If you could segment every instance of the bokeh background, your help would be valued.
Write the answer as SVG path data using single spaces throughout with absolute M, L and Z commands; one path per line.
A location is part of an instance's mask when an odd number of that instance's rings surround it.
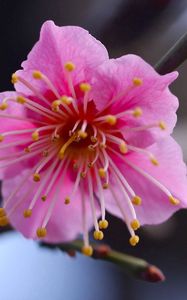
M 4 300 L 36 300 L 47 299 L 61 300 L 65 299 L 72 300 L 86 299 L 91 300 L 109 300 L 118 299 L 137 300 L 176 299 L 183 300 L 187 299 L 187 211 L 180 211 L 167 222 L 155 227 L 149 226 L 140 230 L 141 242 L 135 249 L 128 246 L 128 233 L 123 223 L 110 215 L 111 225 L 107 231 L 105 241 L 115 249 L 139 256 L 160 267 L 164 272 L 167 279 L 165 283 L 153 284 L 138 281 L 129 277 L 119 268 L 110 264 L 86 258 L 79 255 L 75 258 L 71 258 L 59 251 L 53 251 L 41 248 L 35 242 L 26 240 L 21 235 L 12 232 L 0 235 L 0 297 Z M 50 19 L 54 20 L 57 25 L 79 25 L 89 30 L 92 34 L 103 42 L 108 49 L 111 57 L 116 57 L 128 53 L 134 53 L 141 56 L 150 63 L 154 65 L 160 58 L 187 29 L 187 0 L 66 0 L 20 0 L 14 1 L 0 0 L 0 91 L 13 89 L 10 83 L 10 75 L 20 67 L 21 62 L 25 59 L 27 54 L 38 39 L 40 27 L 45 20 Z M 186 135 L 187 129 L 187 61 L 179 69 L 180 75 L 177 81 L 172 85 L 172 90 L 180 98 L 180 108 L 178 112 L 178 123 L 174 135 L 183 148 L 185 161 L 187 161 L 187 139 Z

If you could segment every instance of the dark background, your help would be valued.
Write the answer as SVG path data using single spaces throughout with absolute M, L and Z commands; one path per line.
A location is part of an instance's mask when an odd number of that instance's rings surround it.
M 86 258 L 79 255 L 74 260 L 58 251 L 51 251 L 47 249 L 41 249 L 36 243 L 24 239 L 21 235 L 15 233 L 1 234 L 0 239 L 0 297 L 4 300 L 35 300 L 50 299 L 59 300 L 63 299 L 74 300 L 84 299 L 91 300 L 106 300 L 118 299 L 137 300 L 176 299 L 183 300 L 187 299 L 187 211 L 181 211 L 164 224 L 154 227 L 149 226 L 140 230 L 141 242 L 135 249 L 128 246 L 128 234 L 123 222 L 111 217 L 111 225 L 107 231 L 105 241 L 114 248 L 144 258 L 150 262 L 159 266 L 164 272 L 167 278 L 166 282 L 158 284 L 144 283 L 128 277 L 116 266 Z M 11 90 L 10 77 L 15 70 L 19 69 L 22 62 L 38 38 L 41 25 L 46 19 L 53 19 L 57 25 L 79 25 L 87 29 L 107 47 L 111 57 L 116 57 L 128 53 L 136 53 L 153 65 L 187 29 L 187 0 L 178 1 L 162 0 L 96 0 L 48 0 L 16 1 L 0 0 L 0 91 Z M 175 134 L 176 138 L 183 147 L 185 160 L 187 160 L 187 147 L 186 136 L 187 124 L 186 120 L 187 112 L 186 98 L 187 92 L 187 62 L 179 68 L 180 77 L 173 86 L 173 90 L 180 100 L 179 119 Z

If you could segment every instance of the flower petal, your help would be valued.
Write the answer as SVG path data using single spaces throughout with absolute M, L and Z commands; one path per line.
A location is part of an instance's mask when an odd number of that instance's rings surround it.
M 63 242 L 74 239 L 79 234 L 82 232 L 81 196 L 79 189 L 76 193 L 75 197 L 69 205 L 64 205 L 64 200 L 67 195 L 71 193 L 73 184 L 68 175 L 56 196 L 56 203 L 49 221 L 46 228 L 47 230 L 47 236 L 43 239 L 52 243 Z M 23 215 L 24 210 L 28 209 L 30 203 L 38 188 L 38 183 L 34 183 L 30 178 L 16 195 L 11 203 L 7 206 L 6 210 L 7 214 L 11 211 L 14 205 L 18 204 L 25 193 L 25 199 L 16 208 L 10 217 L 11 224 L 27 238 L 37 239 L 36 232 L 38 227 L 41 227 L 43 220 L 49 209 L 50 205 L 54 199 L 55 192 L 57 188 L 56 182 L 54 188 L 48 196 L 46 201 L 44 203 L 39 197 L 35 206 L 31 218 L 24 218 Z M 2 188 L 3 197 L 5 202 L 10 192 L 10 188 L 11 186 L 11 191 L 18 186 L 23 177 L 30 170 L 24 170 L 20 175 L 9 180 L 4 180 Z M 89 230 L 93 225 L 93 224 L 90 206 L 88 201 L 86 201 L 87 221 Z
M 163 76 L 159 75 L 151 66 L 138 56 L 134 55 L 125 55 L 120 58 L 107 61 L 98 67 L 93 78 L 92 98 L 96 104 L 98 110 L 103 110 L 107 105 L 111 99 L 115 98 L 114 103 L 108 113 L 113 114 L 124 112 L 127 110 L 132 110 L 138 107 L 142 108 L 143 114 L 140 118 L 136 118 L 126 115 L 120 118 L 121 121 L 118 122 L 118 126 L 126 139 L 132 144 L 144 147 L 154 143 L 157 139 L 162 137 L 171 133 L 176 123 L 176 111 L 178 107 L 178 99 L 169 91 L 168 86 L 171 83 L 176 79 L 178 73 L 174 72 Z M 158 128 L 149 129 L 149 131 L 137 132 L 130 133 L 125 131 L 125 128 L 154 124 L 160 121 L 164 121 L 167 126 L 167 130 L 161 130 Z M 138 86 L 133 85 L 133 78 L 138 78 L 142 81 L 142 85 Z
M 150 181 L 126 164 L 122 165 L 122 161 L 120 160 L 116 163 L 128 182 L 134 190 L 136 194 L 142 198 L 142 205 L 135 207 L 138 218 L 142 224 L 155 224 L 160 223 L 168 219 L 173 213 L 179 209 L 187 206 L 187 188 L 186 165 L 183 163 L 181 150 L 178 144 L 170 137 L 167 138 L 148 148 L 156 157 L 159 162 L 159 166 L 153 166 L 145 156 L 135 153 L 126 157 L 126 159 L 131 163 L 140 168 L 155 178 L 171 192 L 173 196 L 180 200 L 180 205 L 172 205 L 169 201 L 168 197 L 157 187 Z M 112 197 L 108 197 L 106 203 L 107 209 L 112 213 L 120 217 L 121 217 L 113 202 Z M 125 200 L 118 193 L 119 199 L 123 204 Z
M 75 69 L 71 74 L 74 86 L 80 82 L 87 80 L 87 72 L 100 64 L 108 58 L 108 53 L 104 46 L 84 29 L 76 26 L 70 26 L 58 27 L 51 21 L 46 21 L 43 25 L 41 31 L 40 38 L 28 56 L 28 59 L 22 63 L 23 70 L 18 71 L 17 75 L 21 76 L 26 79 L 36 87 L 38 87 L 43 94 L 45 94 L 47 89 L 46 85 L 40 80 L 34 80 L 32 77 L 33 70 L 38 70 L 44 73 L 51 81 L 55 86 L 61 95 L 68 93 L 67 80 L 64 78 L 67 78 L 64 68 L 64 64 L 69 61 L 73 62 L 75 65 Z M 23 84 L 16 84 L 16 89 L 20 92 L 28 94 L 28 89 L 23 87 Z

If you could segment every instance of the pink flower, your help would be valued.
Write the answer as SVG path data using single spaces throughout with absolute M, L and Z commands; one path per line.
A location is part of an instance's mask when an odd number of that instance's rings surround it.
M 99 240 L 103 238 L 103 231 L 108 225 L 105 215 L 105 210 L 123 219 L 129 229 L 131 246 L 137 244 L 139 239 L 135 232 L 142 224 L 156 224 L 164 221 L 179 208 L 186 206 L 187 192 L 186 168 L 183 162 L 180 148 L 170 135 L 176 122 L 177 98 L 169 91 L 168 86 L 178 77 L 176 72 L 161 76 L 150 66 L 139 57 L 134 55 L 126 55 L 117 59 L 110 59 L 104 46 L 81 28 L 72 26 L 58 27 L 48 20 L 42 27 L 40 38 L 22 65 L 23 69 L 16 72 L 12 77 L 16 92 L 1 93 L 1 130 L 0 141 L 2 188 L 4 199 L 4 204 L 0 211 L 0 224 L 5 225 L 9 219 L 12 225 L 27 237 L 35 239 L 41 238 L 52 243 L 74 239 L 79 233 L 83 233 L 84 246 L 83 252 L 90 256 L 92 252 L 88 237 L 88 230 L 94 225 L 94 237 Z

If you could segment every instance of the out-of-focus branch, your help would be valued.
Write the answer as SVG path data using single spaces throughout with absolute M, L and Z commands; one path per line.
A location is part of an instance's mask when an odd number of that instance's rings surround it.
M 155 70 L 159 73 L 161 74 L 165 74 L 174 70 L 178 68 L 187 58 L 187 33 L 185 33 L 169 50 L 158 62 L 155 66 Z
M 122 268 L 129 274 L 138 279 L 147 281 L 152 282 L 164 281 L 165 278 L 161 270 L 142 259 L 138 258 L 119 252 L 112 250 L 109 246 L 100 244 L 92 244 L 93 249 L 93 253 L 92 258 L 99 259 L 113 263 L 120 266 Z M 60 244 L 56 245 L 47 244 L 43 243 L 42 246 L 45 246 L 49 248 L 57 248 L 67 253 L 72 256 L 75 256 L 76 252 L 81 252 L 83 246 L 82 241 L 76 240 L 69 243 Z

